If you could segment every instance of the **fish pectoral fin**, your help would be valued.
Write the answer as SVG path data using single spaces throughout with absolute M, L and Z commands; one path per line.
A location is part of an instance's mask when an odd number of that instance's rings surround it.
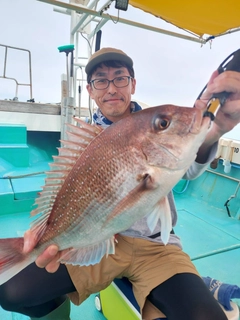
M 159 186 L 158 180 L 155 178 L 158 173 L 159 175 L 159 171 L 158 168 L 154 168 L 149 167 L 151 168 L 146 172 L 140 175 L 138 175 L 137 180 L 139 182 L 137 186 L 130 191 L 127 196 L 120 200 L 119 202 L 113 210 L 111 214 L 107 217 L 106 221 L 102 228 L 104 228 L 111 219 L 113 219 L 124 211 L 126 211 L 137 205 L 137 204 L 145 193 L 154 189 L 158 188 Z
M 137 179 L 138 180 L 142 183 L 140 185 L 142 190 L 151 190 L 155 189 L 159 187 L 159 177 L 161 173 L 161 171 L 159 168 L 151 166 L 150 165 L 147 171 L 147 172 L 140 174 Z
M 78 265 L 84 266 L 93 265 L 99 263 L 104 256 L 106 256 L 106 257 L 110 254 L 114 254 L 115 252 L 115 238 L 113 235 L 113 237 L 97 244 L 88 247 L 80 248 L 74 248 L 70 250 L 64 254 L 60 257 L 59 262 L 67 264 Z
M 169 236 L 172 229 L 172 222 L 171 211 L 168 199 L 169 198 L 165 197 L 158 202 L 153 211 L 149 214 L 147 218 L 147 222 L 148 226 L 152 233 L 156 227 L 159 220 L 160 220 L 161 224 L 161 237 L 162 241 L 165 245 L 167 244 L 169 240 Z

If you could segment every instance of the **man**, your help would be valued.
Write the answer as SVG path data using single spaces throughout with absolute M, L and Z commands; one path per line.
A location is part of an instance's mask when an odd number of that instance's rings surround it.
M 129 229 L 119 235 L 115 254 L 103 258 L 100 263 L 93 266 L 83 267 L 68 265 L 60 265 L 57 261 L 61 254 L 56 246 L 49 246 L 36 262 L 40 269 L 34 263 L 0 287 L 0 303 L 5 309 L 26 314 L 33 318 L 37 317 L 44 320 L 57 319 L 66 307 L 65 293 L 76 304 L 80 304 L 92 293 L 100 291 L 109 285 L 114 278 L 125 276 L 132 282 L 135 296 L 140 306 L 144 319 L 156 319 L 162 315 L 161 311 L 167 316 L 168 320 L 226 320 L 227 318 L 205 285 L 189 258 L 181 249 L 180 239 L 174 234 L 170 235 L 169 243 L 165 246 L 162 245 L 160 234 L 160 225 L 151 233 L 146 224 L 146 219 L 139 220 Z M 94 121 L 99 125 L 105 127 L 141 109 L 138 104 L 131 102 L 131 95 L 135 93 L 136 81 L 134 75 L 132 59 L 120 50 L 112 48 L 103 48 L 93 55 L 86 66 L 87 80 L 87 89 L 91 98 L 96 102 L 98 109 L 94 116 Z M 192 179 L 199 175 L 214 158 L 219 138 L 240 122 L 240 73 L 228 71 L 219 75 L 214 72 L 205 91 L 200 100 L 195 103 L 196 108 L 206 109 L 206 103 L 213 93 L 225 91 L 232 92 L 225 105 L 220 109 L 214 122 L 204 142 L 200 148 L 196 160 L 186 174 L 185 178 Z M 28 253 L 32 248 L 32 235 L 29 230 L 25 235 L 24 251 Z M 168 197 L 173 219 L 173 228 L 176 222 L 176 210 L 171 192 Z M 60 319 L 69 319 L 68 309 L 65 317 Z

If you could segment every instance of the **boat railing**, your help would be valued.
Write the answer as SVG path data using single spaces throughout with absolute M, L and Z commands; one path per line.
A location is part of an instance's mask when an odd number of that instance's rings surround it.
M 217 156 L 216 154 L 216 159 L 222 159 L 223 161 L 224 171 L 225 173 L 229 173 L 231 169 L 231 168 L 235 163 L 239 168 L 240 162 L 240 141 L 238 140 L 234 140 L 226 138 L 221 138 L 218 145 Z
M 10 80 L 15 81 L 16 85 L 16 89 L 15 93 L 14 100 L 18 100 L 18 90 L 19 86 L 28 86 L 30 91 L 30 102 L 32 99 L 32 77 L 31 58 L 31 53 L 29 50 L 21 48 L 11 46 L 0 44 L 1 47 L 5 48 L 4 56 L 3 71 L 2 76 L 0 73 L 0 78 L 6 79 Z M 14 50 L 18 50 L 26 52 L 28 55 L 29 74 L 29 82 L 27 83 L 20 83 L 16 78 L 10 77 L 7 76 L 7 65 L 8 51 L 9 49 Z

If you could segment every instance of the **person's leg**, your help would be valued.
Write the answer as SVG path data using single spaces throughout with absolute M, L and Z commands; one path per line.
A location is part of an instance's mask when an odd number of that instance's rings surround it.
M 66 294 L 76 290 L 72 282 L 65 265 L 61 265 L 56 273 L 49 273 L 44 269 L 38 268 L 35 263 L 33 263 L 2 285 L 0 287 L 0 304 L 2 308 L 6 310 L 24 314 L 31 317 L 42 317 L 48 314 L 54 310 L 66 300 Z
M 201 278 L 196 275 L 188 273 L 182 273 L 174 276 L 164 282 L 152 290 L 149 295 L 148 298 L 153 305 L 154 305 L 166 315 L 169 320 L 228 320 L 221 308 L 204 283 Z

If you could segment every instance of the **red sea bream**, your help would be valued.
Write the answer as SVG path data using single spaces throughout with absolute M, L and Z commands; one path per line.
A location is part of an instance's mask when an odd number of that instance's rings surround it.
M 77 125 L 68 125 L 68 141 L 63 141 L 58 155 L 54 160 L 48 173 L 45 186 L 36 201 L 37 208 L 32 211 L 32 215 L 37 215 L 31 227 L 36 237 L 36 242 L 33 250 L 28 254 L 22 254 L 23 238 L 0 239 L 0 284 L 5 282 L 25 267 L 34 261 L 39 254 L 48 246 L 53 243 L 57 244 L 61 250 L 71 248 L 66 255 L 61 258 L 61 262 L 82 265 L 97 264 L 104 255 L 114 254 L 115 245 L 114 236 L 127 229 L 138 220 L 148 215 L 148 222 L 150 230 L 154 229 L 156 223 L 160 218 L 161 224 L 161 235 L 163 243 L 167 244 L 172 224 L 170 211 L 166 197 L 175 184 L 179 181 L 194 160 L 199 147 L 202 143 L 208 130 L 210 122 L 209 117 L 203 117 L 202 111 L 195 108 L 188 108 L 169 105 L 164 105 L 143 110 L 133 114 L 115 123 L 104 130 L 98 126 L 93 126 L 76 119 Z

